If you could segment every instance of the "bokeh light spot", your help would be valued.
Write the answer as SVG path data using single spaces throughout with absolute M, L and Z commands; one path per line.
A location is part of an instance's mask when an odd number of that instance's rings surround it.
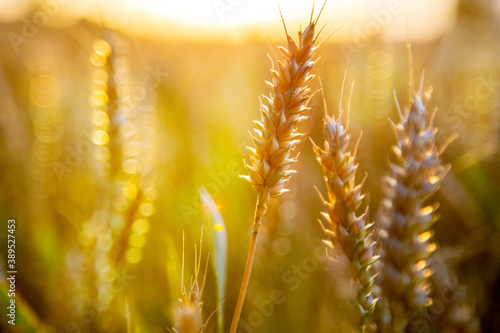
M 132 248 L 126 251 L 126 260 L 130 263 L 134 264 L 139 262 L 141 261 L 143 257 L 142 252 L 140 249 L 136 248 Z
M 109 117 L 106 112 L 101 111 L 97 111 L 94 113 L 93 120 L 94 124 L 104 127 L 104 126 L 108 125 L 109 121 Z
M 136 233 L 132 234 L 129 240 L 129 244 L 134 247 L 140 248 L 144 246 L 146 243 L 146 238 L 144 233 Z
M 94 91 L 91 96 L 91 103 L 92 103 L 97 106 L 102 106 L 106 105 L 108 101 L 108 97 L 106 93 L 103 91 Z
M 105 84 L 107 83 L 109 77 L 107 72 L 103 69 L 95 69 L 93 72 L 93 82 L 98 85 Z
M 101 146 L 107 144 L 109 140 L 109 135 L 105 131 L 99 130 L 94 133 L 93 140 L 94 143 Z
M 95 54 L 95 53 L 91 55 L 91 63 L 95 66 L 100 67 L 104 66 L 107 62 L 107 57 L 104 57 L 98 54 Z
M 94 52 L 101 56 L 108 56 L 111 52 L 111 48 L 109 44 L 106 41 L 102 40 L 97 40 L 94 44 L 93 46 Z
M 153 204 L 148 202 L 141 204 L 139 208 L 139 212 L 144 216 L 150 216 L 154 214 L 155 212 L 155 208 Z
M 126 199 L 131 200 L 136 197 L 137 193 L 137 188 L 134 184 L 130 183 L 123 188 L 123 190 L 124 194 L 126 198 Z
M 150 230 L 150 226 L 149 222 L 145 219 L 137 219 L 133 224 L 132 228 L 134 232 L 139 233 L 146 233 Z

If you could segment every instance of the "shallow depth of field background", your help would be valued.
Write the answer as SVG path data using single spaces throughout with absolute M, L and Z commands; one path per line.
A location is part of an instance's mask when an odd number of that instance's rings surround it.
M 225 221 L 228 238 L 228 278 L 225 306 L 226 330 L 232 317 L 248 250 L 255 197 L 252 188 L 240 178 L 253 119 L 259 119 L 259 94 L 268 92 L 270 43 L 284 45 L 285 38 L 275 3 L 251 25 L 242 13 L 250 8 L 246 2 L 219 1 L 227 5 L 218 25 L 201 20 L 154 16 L 148 23 L 148 12 L 140 12 L 141 19 L 112 2 L 85 8 L 76 1 L 65 5 L 27 37 L 23 29 L 44 8 L 44 0 L 21 9 L 11 1 L 1 4 L 0 45 L 0 230 L 2 289 L 4 282 L 7 218 L 17 220 L 17 298 L 26 301 L 18 309 L 18 332 L 40 331 L 57 332 L 123 332 L 126 328 L 126 301 L 133 327 L 145 332 L 166 332 L 173 324 L 173 310 L 180 292 L 182 235 L 185 231 L 186 257 L 185 282 L 193 272 L 194 244 L 199 243 L 202 221 L 198 190 L 203 185 L 213 197 Z M 369 173 L 365 189 L 369 193 L 372 220 L 383 195 L 382 180 L 388 169 L 394 137 L 387 118 L 398 120 L 392 96 L 394 90 L 402 103 L 406 102 L 408 65 L 405 45 L 408 17 L 416 78 L 426 69 L 425 86 L 434 88 L 429 107 L 439 106 L 436 122 L 440 143 L 455 132 L 459 136 L 447 149 L 443 159 L 453 166 L 436 198 L 441 203 L 435 238 L 444 257 L 455 268 L 459 283 L 475 304 L 485 332 L 500 331 L 500 154 L 500 6 L 498 1 L 443 1 L 440 9 L 430 1 L 396 1 L 404 10 L 380 19 L 373 14 L 387 9 L 389 1 L 380 1 L 369 7 L 363 0 L 350 5 L 330 0 L 319 25 L 329 22 L 321 36 L 345 25 L 318 50 L 321 58 L 314 72 L 321 77 L 330 113 L 337 112 L 343 74 L 347 69 L 347 82 L 356 81 L 351 106 L 351 129 L 354 139 L 363 131 L 359 152 L 360 176 Z M 314 259 L 314 251 L 321 248 L 322 233 L 317 221 L 323 208 L 314 186 L 325 194 L 321 171 L 308 140 L 304 140 L 297 169 L 288 186 L 292 191 L 270 205 L 261 233 L 242 319 L 253 324 L 255 332 L 340 332 L 343 309 L 335 285 L 341 273 L 328 270 L 328 262 Z M 110 42 L 118 85 L 117 94 L 102 95 L 97 81 L 95 49 L 100 38 Z M 322 142 L 322 97 L 317 93 L 308 119 L 301 128 L 317 142 Z M 284 15 L 293 38 L 300 23 L 308 24 L 311 3 L 298 13 L 283 1 Z M 209 267 L 203 305 L 205 318 L 217 308 L 213 272 Z M 115 114 L 111 127 L 105 130 L 95 110 L 106 107 L 106 99 L 129 111 Z M 287 299 L 267 313 L 258 306 L 279 288 Z M 113 227 L 131 224 L 130 238 L 111 237 Z M 108 264 L 99 253 L 112 249 L 118 261 Z M 97 249 L 93 245 L 98 237 L 109 237 L 110 242 Z M 418 316 L 431 327 L 435 316 L 430 312 Z M 8 329 L 2 303 L 1 331 Z M 215 331 L 215 318 L 208 323 L 207 332 Z M 12 44 L 13 32 L 21 39 Z M 316 79 L 312 89 L 320 88 Z

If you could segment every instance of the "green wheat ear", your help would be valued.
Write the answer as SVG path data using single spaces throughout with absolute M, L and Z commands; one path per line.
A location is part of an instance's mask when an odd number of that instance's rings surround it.
M 222 333 L 224 332 L 224 305 L 226 289 L 227 273 L 227 234 L 225 224 L 222 216 L 215 202 L 208 192 L 202 186 L 199 190 L 203 209 L 203 216 L 205 229 L 205 233 L 210 253 L 211 253 L 211 262 L 215 277 L 217 289 L 217 302 L 218 306 L 217 315 L 217 332 Z

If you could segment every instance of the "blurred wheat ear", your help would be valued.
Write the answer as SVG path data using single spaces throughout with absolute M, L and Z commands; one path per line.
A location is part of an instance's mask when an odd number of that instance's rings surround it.
M 89 102 L 92 109 L 91 123 L 92 127 L 92 146 L 94 173 L 98 180 L 96 187 L 100 194 L 95 203 L 93 214 L 89 221 L 82 226 L 83 244 L 88 266 L 88 278 L 96 286 L 90 286 L 89 290 L 103 307 L 98 312 L 107 311 L 112 314 L 112 302 L 118 302 L 115 290 L 110 290 L 106 286 L 116 272 L 128 264 L 138 264 L 143 258 L 143 248 L 145 244 L 145 236 L 150 228 L 149 216 L 154 214 L 154 201 L 157 195 L 154 185 L 152 157 L 143 151 L 139 154 L 129 147 L 141 147 L 143 138 L 139 134 L 143 125 L 137 120 L 138 105 L 145 102 L 144 98 L 132 101 L 130 96 L 136 79 L 130 66 L 129 45 L 125 37 L 114 31 L 106 30 L 103 34 L 103 39 L 95 40 L 90 60 L 92 67 L 92 81 Z M 108 315 L 98 317 L 98 324 L 90 321 L 90 325 L 101 325 L 114 326 Z M 153 134 L 146 134 L 150 139 Z
M 342 111 L 342 97 L 341 97 L 339 114 L 336 119 L 328 116 L 325 102 L 324 136 L 325 140 L 323 149 L 312 142 L 318 160 L 322 168 L 328 192 L 328 199 L 322 199 L 326 207 L 326 211 L 323 215 L 327 223 L 327 228 L 320 222 L 325 233 L 329 238 L 328 245 L 337 249 L 344 254 L 349 262 L 352 279 L 359 285 L 353 312 L 357 312 L 357 325 L 360 331 L 376 331 L 375 324 L 371 321 L 371 316 L 376 306 L 378 300 L 374 295 L 372 289 L 375 277 L 372 265 L 380 257 L 374 254 L 374 243 L 371 238 L 373 223 L 368 222 L 368 206 L 363 212 L 359 212 L 365 196 L 361 191 L 364 181 L 357 185 L 355 177 L 358 166 L 355 161 L 358 141 L 354 149 L 354 153 L 349 152 L 350 135 L 348 131 L 348 123 L 350 99 L 346 114 Z M 345 82 L 345 77 L 342 89 L 342 96 Z
M 282 60 L 274 59 L 277 65 L 277 69 L 270 69 L 273 77 L 272 82 L 266 82 L 271 90 L 270 96 L 263 95 L 261 101 L 261 121 L 254 121 L 256 127 L 251 135 L 254 143 L 254 147 L 247 147 L 250 153 L 250 163 L 245 165 L 250 175 L 242 177 L 250 182 L 257 193 L 257 198 L 251 244 L 241 287 L 230 331 L 232 333 L 236 332 L 249 280 L 257 238 L 262 219 L 267 209 L 267 203 L 270 198 L 280 196 L 288 191 L 285 187 L 287 182 L 296 171 L 290 169 L 290 165 L 296 161 L 296 156 L 292 157 L 294 150 L 300 142 L 303 135 L 297 131 L 297 124 L 307 118 L 302 114 L 311 109 L 308 105 L 311 91 L 307 84 L 315 77 L 309 74 L 315 63 L 313 58 L 317 48 L 315 44 L 317 38 L 315 28 L 324 6 L 324 4 L 316 19 L 313 19 L 314 7 L 312 11 L 309 25 L 303 30 L 298 32 L 298 45 L 288 34 L 285 25 L 285 31 L 287 39 L 287 48 L 277 47 L 282 55 Z
M 183 249 L 182 262 L 181 285 L 181 294 L 178 305 L 175 310 L 175 328 L 172 330 L 177 333 L 200 333 L 205 332 L 206 324 L 210 319 L 213 314 L 213 312 L 204 323 L 203 318 L 203 314 L 202 310 L 203 302 L 202 296 L 206 280 L 206 276 L 208 267 L 208 256 L 207 258 L 202 282 L 199 281 L 202 257 L 202 249 L 203 227 L 202 229 L 199 247 L 195 247 L 194 274 L 191 278 L 190 286 L 188 292 L 184 283 L 184 233 L 183 236 Z
M 380 276 L 380 286 L 391 313 L 390 332 L 404 332 L 408 325 L 408 317 L 432 303 L 429 294 L 431 287 L 429 281 L 432 271 L 429 265 L 429 257 L 436 247 L 432 240 L 432 227 L 437 218 L 435 214 L 439 204 L 426 204 L 429 197 L 438 190 L 441 180 L 450 168 L 441 163 L 441 154 L 446 146 L 438 147 L 436 143 L 437 130 L 433 124 L 436 108 L 431 113 L 426 109 L 424 99 L 430 98 L 430 94 L 425 98 L 423 94 L 423 73 L 418 91 L 415 90 L 410 69 L 410 104 L 402 111 L 396 98 L 400 120 L 399 124 L 392 124 L 396 133 L 397 143 L 393 148 L 396 158 L 396 163 L 392 163 L 390 175 L 386 179 L 386 197 L 382 205 L 381 224 L 383 229 L 381 233 L 382 261 Z

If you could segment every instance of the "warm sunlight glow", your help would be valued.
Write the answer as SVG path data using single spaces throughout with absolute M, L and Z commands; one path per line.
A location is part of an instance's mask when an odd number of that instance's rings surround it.
M 323 14 L 324 22 L 330 22 L 330 31 L 343 26 L 333 39 L 357 38 L 359 40 L 370 38 L 380 34 L 389 35 L 393 38 L 406 38 L 407 18 L 414 39 L 439 34 L 448 27 L 453 13 L 452 8 L 456 0 L 447 0 L 436 3 L 431 0 L 416 2 L 405 0 L 339 0 L 328 2 Z M 277 3 L 273 1 L 261 0 L 248 1 L 238 0 L 203 0 L 181 1 L 151 0 L 126 0 L 130 6 L 142 11 L 147 15 L 171 23 L 176 22 L 176 30 L 174 34 L 183 35 L 189 31 L 188 27 L 180 28 L 180 24 L 191 27 L 204 27 L 203 31 L 191 32 L 198 37 L 216 31 L 220 34 L 237 33 L 264 35 L 268 38 L 279 38 L 275 32 L 283 33 L 282 29 L 276 29 L 282 24 Z M 310 14 L 314 1 L 282 0 L 278 2 L 287 24 L 295 28 L 299 23 L 304 21 Z M 324 3 L 316 0 L 316 14 Z M 428 15 L 435 15 L 437 19 L 431 19 Z M 432 11 L 428 10 L 430 6 L 434 7 Z
M 275 21 L 277 12 L 277 6 L 275 2 L 266 0 L 242 1 L 244 0 L 217 0 L 207 1 L 203 0 L 181 1 L 149 0 L 125 0 L 135 6 L 144 8 L 151 14 L 165 17 L 172 20 L 179 21 L 190 24 L 212 26 L 228 26 L 245 24 L 258 22 Z M 296 1 L 280 1 L 280 5 L 286 10 L 288 15 L 296 16 L 310 10 L 311 6 L 307 1 L 300 2 Z
M 101 25 L 151 37 L 205 41 L 213 39 L 228 41 L 239 41 L 249 39 L 281 40 L 284 32 L 276 1 L 260 0 L 247 1 L 239 0 L 198 0 L 184 1 L 162 0 L 111 0 L 93 1 L 73 0 L 69 2 L 63 1 L 51 11 L 47 25 L 54 25 L 73 20 L 87 18 Z M 408 0 L 337 0 L 327 2 L 320 21 L 320 25 L 328 23 L 325 32 L 331 32 L 341 27 L 329 41 L 347 41 L 359 43 L 378 36 L 387 39 L 406 41 L 407 35 L 407 22 L 413 42 L 436 39 L 448 30 L 453 24 L 457 0 L 443 0 L 438 2 L 431 0 L 414 1 Z M 314 1 L 280 0 L 278 2 L 289 31 L 296 31 L 300 24 L 305 24 L 310 16 Z M 37 3 L 33 0 L 15 1 L 9 0 L 0 10 L 0 20 L 12 20 L 26 16 L 30 4 Z M 323 1 L 316 1 L 315 16 L 323 5 Z

